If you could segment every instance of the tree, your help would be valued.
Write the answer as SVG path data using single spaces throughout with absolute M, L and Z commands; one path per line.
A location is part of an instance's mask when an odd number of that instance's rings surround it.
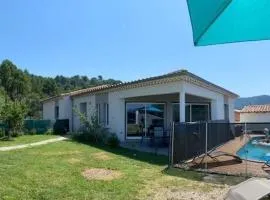
M 3 87 L 10 99 L 14 101 L 16 99 L 22 99 L 25 95 L 29 93 L 30 87 L 30 83 L 28 78 L 26 74 L 17 68 L 12 62 L 8 60 L 5 60 L 1 63 L 0 68 L 0 74 L 1 86 Z
M 21 131 L 23 128 L 24 120 L 27 113 L 27 108 L 26 104 L 23 103 L 18 101 L 7 101 L 3 106 L 0 112 L 0 119 L 6 124 L 7 128 L 7 132 L 8 138 L 11 138 L 11 133 L 15 133 Z
M 41 108 L 42 110 L 40 100 L 41 100 L 40 97 L 37 93 L 30 93 L 26 99 L 26 104 L 28 109 L 27 116 L 33 119 L 40 119 L 41 117 Z
M 21 70 L 14 64 L 9 60 L 3 60 L 0 66 L 0 88 L 4 88 L 3 89 L 2 97 L 4 97 L 5 102 L 12 101 L 25 102 L 27 106 L 29 111 L 27 115 L 32 118 L 39 118 L 41 109 L 40 102 L 41 99 L 46 98 L 50 96 L 55 96 L 61 93 L 69 92 L 75 90 L 84 88 L 91 87 L 103 84 L 109 84 L 120 83 L 121 81 L 110 79 L 106 80 L 100 75 L 97 77 L 88 78 L 87 76 L 82 76 L 76 75 L 71 77 L 67 77 L 60 75 L 53 78 L 38 76 L 31 74 L 26 70 Z
M 58 94 L 59 92 L 56 82 L 53 79 L 49 78 L 45 80 L 42 90 L 44 94 L 45 92 L 46 96 L 54 96 Z
M 98 77 L 98 80 L 102 82 L 103 80 L 103 78 L 100 74 Z

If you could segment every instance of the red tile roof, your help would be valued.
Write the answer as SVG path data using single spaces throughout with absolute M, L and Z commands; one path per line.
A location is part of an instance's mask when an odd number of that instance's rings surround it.
M 84 89 L 82 89 L 66 93 L 63 93 L 59 95 L 50 97 L 42 100 L 41 102 L 45 102 L 51 100 L 56 99 L 60 97 L 69 96 L 74 97 L 72 96 L 77 96 L 83 94 L 91 92 L 93 92 L 108 88 L 111 85 L 100 85 L 98 86 L 91 87 Z
M 122 83 L 111 85 L 103 85 L 95 87 L 92 87 L 80 90 L 62 94 L 57 96 L 48 98 L 43 100 L 42 102 L 43 102 L 64 96 L 69 96 L 74 97 L 72 96 L 77 96 L 85 94 L 92 92 L 96 92 L 111 89 L 115 89 L 134 84 L 142 83 L 144 82 L 160 80 L 161 79 L 174 77 L 181 76 L 187 76 L 196 80 L 204 83 L 209 86 L 213 87 L 227 94 L 236 98 L 238 95 L 223 88 L 203 79 L 198 76 L 191 73 L 186 70 L 178 70 L 173 72 L 158 76 L 151 77 L 143 79 L 139 79 L 139 80 Z
M 98 91 L 105 89 L 110 87 L 110 85 L 99 85 L 101 86 L 97 86 L 88 88 L 75 91 L 69 93 L 70 96 L 76 96 L 87 93 Z
M 253 105 L 245 106 L 241 111 L 241 113 L 263 113 L 270 112 L 270 104 L 265 104 L 267 105 Z
M 81 90 L 78 94 L 74 95 L 72 94 L 69 96 L 76 96 L 91 92 L 95 92 L 110 89 L 123 87 L 129 85 L 141 83 L 149 81 L 153 81 L 165 78 L 167 78 L 179 76 L 187 76 L 191 78 L 193 78 L 206 84 L 213 87 L 218 89 L 225 93 L 229 94 L 231 96 L 235 97 L 239 97 L 238 95 L 225 89 L 210 82 L 194 74 L 189 72 L 186 70 L 179 70 L 158 76 L 155 76 L 151 77 L 128 82 L 120 83 L 112 85 L 105 85 L 105 87 L 94 88 L 96 89 L 92 90 L 92 88 L 88 88 L 90 89 L 89 91 L 86 89 Z

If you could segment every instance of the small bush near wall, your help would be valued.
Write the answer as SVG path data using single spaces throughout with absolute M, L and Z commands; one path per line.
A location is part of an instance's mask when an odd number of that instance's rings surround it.
M 113 147 L 111 148 L 115 148 L 119 146 L 120 142 L 120 141 L 117 136 L 117 135 L 113 133 L 114 134 L 112 134 L 108 137 L 107 142 L 108 146 Z
M 55 125 L 54 123 L 53 130 L 54 134 L 64 135 L 65 134 L 69 131 L 69 120 L 67 119 L 62 119 L 60 120 L 56 120 Z
M 109 130 L 100 124 L 98 122 L 98 118 L 94 115 L 90 117 L 89 121 L 86 116 L 83 114 L 77 111 L 75 111 L 80 118 L 81 123 L 82 125 L 80 129 L 77 133 L 73 133 L 72 136 L 73 139 L 84 143 L 106 144 L 111 147 L 115 147 L 119 146 L 120 141 L 116 135 L 109 132 Z M 96 112 L 91 112 L 94 113 Z

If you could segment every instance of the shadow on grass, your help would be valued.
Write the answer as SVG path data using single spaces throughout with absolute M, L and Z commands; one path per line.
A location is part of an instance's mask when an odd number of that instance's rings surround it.
M 221 184 L 224 185 L 224 184 L 232 186 L 233 185 L 239 184 L 241 182 L 245 181 L 246 179 L 245 177 L 239 176 L 225 175 L 213 174 L 198 172 L 189 170 L 185 170 L 177 168 L 168 168 L 164 170 L 163 169 L 163 173 L 167 175 L 183 178 L 196 181 L 201 181 L 207 183 L 217 184 Z
M 151 164 L 163 166 L 168 165 L 168 157 L 166 156 L 160 155 L 156 155 L 153 153 L 142 152 L 121 147 L 113 148 L 110 147 L 106 145 L 102 145 L 98 144 L 81 142 L 75 140 L 69 139 L 71 140 L 66 140 L 66 142 L 78 143 L 87 145 L 93 147 L 118 155 L 126 157 L 130 159 L 136 160 L 149 163 Z
M 167 156 L 159 155 L 155 155 L 154 153 L 142 152 L 135 150 L 128 149 L 121 147 L 113 148 L 107 147 L 109 146 L 104 145 L 89 143 L 80 142 L 70 139 L 72 140 L 66 140 L 65 142 L 84 144 L 98 149 L 118 155 L 122 156 L 135 160 L 161 166 L 168 166 L 168 158 Z M 202 181 L 208 183 L 221 184 L 234 185 L 244 181 L 244 177 L 231 176 L 219 175 L 207 174 L 199 172 L 180 169 L 178 168 L 168 168 L 168 167 L 161 171 L 165 175 L 183 178 L 195 181 Z
M 14 138 L 10 137 L 10 138 L 6 136 L 5 136 L 1 138 L 0 137 L 0 141 L 4 141 L 9 142 L 10 141 L 14 141 Z
M 167 175 L 183 178 L 191 180 L 200 181 L 202 181 L 204 176 L 204 174 L 202 173 L 197 172 L 193 171 L 189 171 L 181 169 L 170 167 L 171 168 L 167 168 L 162 171 L 162 173 Z

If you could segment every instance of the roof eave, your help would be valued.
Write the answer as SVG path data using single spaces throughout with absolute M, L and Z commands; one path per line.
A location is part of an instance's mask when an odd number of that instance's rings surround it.
M 175 72 L 174 72 L 163 75 L 141 79 L 124 83 L 121 83 L 113 85 L 109 85 L 91 90 L 91 88 L 87 89 L 81 89 L 86 91 L 76 93 L 76 91 L 75 90 L 73 95 L 71 91 L 71 93 L 68 93 L 71 98 L 74 98 L 80 96 L 84 96 L 88 94 L 93 94 L 103 92 L 108 92 L 112 90 L 126 89 L 127 88 L 134 86 L 138 87 L 142 87 L 148 83 L 151 84 L 155 83 L 157 84 L 158 82 L 162 83 L 164 79 L 179 80 L 177 79 L 178 77 L 180 81 L 182 76 L 183 77 L 187 76 L 191 78 L 195 79 L 205 84 L 205 88 L 206 86 L 210 88 L 211 88 L 217 92 L 221 93 L 221 94 L 229 96 L 233 98 L 237 98 L 240 96 L 236 94 L 219 86 L 212 83 L 196 75 L 191 73 L 186 70 L 180 70 Z M 51 101 L 51 98 L 46 99 Z

